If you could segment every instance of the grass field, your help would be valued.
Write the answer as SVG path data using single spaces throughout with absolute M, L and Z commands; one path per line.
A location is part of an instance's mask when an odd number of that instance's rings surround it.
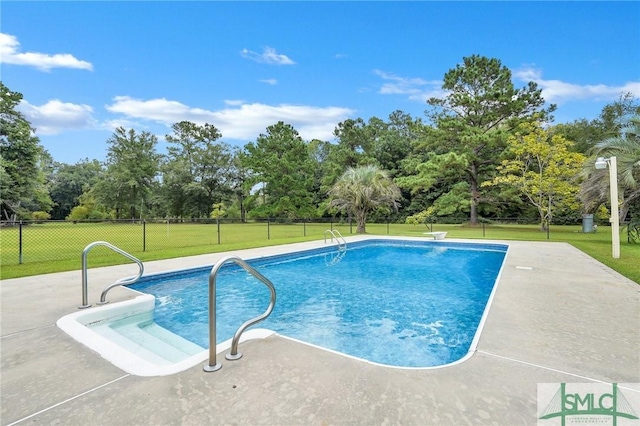
M 207 224 L 141 223 L 97 223 L 47 222 L 23 226 L 21 237 L 17 227 L 0 229 L 0 278 L 4 279 L 81 269 L 81 252 L 91 242 L 102 240 L 117 246 L 144 261 L 154 260 L 272 245 L 323 239 L 325 230 L 330 228 L 339 230 L 344 236 L 352 235 L 356 230 L 347 224 L 305 223 L 288 224 L 260 223 L 239 224 L 235 223 Z M 537 225 L 487 225 L 479 227 L 471 227 L 463 225 L 435 225 L 433 231 L 447 231 L 449 238 L 567 242 L 634 281 L 640 284 L 640 244 L 628 244 L 625 229 L 621 234 L 621 258 L 616 260 L 611 257 L 611 238 L 610 227 L 601 227 L 597 233 L 582 234 L 580 226 L 552 226 L 549 234 L 540 231 Z M 428 230 L 423 226 L 400 224 L 367 224 L 367 233 L 375 235 L 418 236 Z M 112 265 L 129 262 L 126 258 L 103 247 L 97 246 L 89 253 L 89 267 Z M 20 258 L 20 237 L 22 241 L 22 258 Z

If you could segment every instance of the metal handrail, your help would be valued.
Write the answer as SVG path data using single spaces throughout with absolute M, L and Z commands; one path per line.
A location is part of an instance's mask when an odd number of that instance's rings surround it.
M 276 293 L 273 284 L 265 277 L 242 259 L 236 256 L 228 256 L 221 259 L 215 264 L 210 273 L 209 278 L 209 360 L 208 364 L 203 367 L 204 371 L 211 372 L 219 370 L 223 366 L 217 362 L 216 345 L 216 280 L 218 272 L 225 263 L 229 262 L 233 262 L 240 266 L 262 282 L 269 288 L 271 295 L 269 306 L 265 312 L 258 317 L 248 320 L 240 326 L 234 335 L 232 340 L 231 351 L 225 358 L 229 360 L 236 360 L 242 357 L 242 354 L 237 351 L 239 340 L 246 328 L 263 320 L 269 316 L 273 310 L 276 300 Z
M 109 243 L 104 241 L 96 241 L 86 246 L 82 253 L 82 304 L 79 309 L 89 308 L 92 305 L 88 303 L 88 279 L 87 275 L 88 266 L 87 259 L 89 251 L 96 246 L 105 246 L 135 262 L 139 267 L 139 272 L 137 276 L 124 278 L 119 280 L 107 287 L 103 290 L 99 304 L 109 303 L 105 301 L 107 292 L 112 288 L 117 286 L 131 284 L 137 281 L 142 275 L 144 271 L 144 267 L 141 261 L 132 255 Z
M 326 244 L 327 238 L 327 234 L 328 232 L 331 236 L 331 242 L 335 238 L 338 243 L 338 245 L 339 249 L 343 248 L 346 250 L 347 245 L 346 241 L 342 235 L 339 230 L 333 230 L 329 229 L 324 232 L 324 241 Z M 342 240 L 342 244 L 341 245 L 340 239 Z

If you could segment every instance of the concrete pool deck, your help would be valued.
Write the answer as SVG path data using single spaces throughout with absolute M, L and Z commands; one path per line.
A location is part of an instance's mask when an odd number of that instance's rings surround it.
M 202 364 L 171 376 L 141 377 L 125 373 L 67 335 L 54 324 L 60 317 L 76 311 L 81 301 L 81 273 L 77 271 L 6 280 L 0 284 L 1 311 L 0 424 L 185 425 L 229 424 L 302 425 L 379 424 L 439 425 L 444 424 L 537 424 L 537 383 L 615 382 L 628 384 L 624 395 L 635 404 L 640 396 L 640 286 L 566 243 L 482 241 L 476 243 L 506 243 L 510 247 L 495 296 L 474 356 L 459 364 L 437 369 L 397 369 L 374 365 L 277 336 L 240 344 L 245 357 L 233 362 L 217 357 L 224 367 L 216 373 L 203 373 Z M 89 301 L 95 304 L 103 287 L 121 277 L 136 274 L 136 265 L 89 269 Z M 145 273 L 213 264 L 228 252 L 145 263 Z M 247 258 L 322 246 L 322 241 L 232 252 Z M 133 298 L 133 292 L 119 287 L 108 295 L 112 302 Z M 367 237 L 351 237 L 348 242 Z

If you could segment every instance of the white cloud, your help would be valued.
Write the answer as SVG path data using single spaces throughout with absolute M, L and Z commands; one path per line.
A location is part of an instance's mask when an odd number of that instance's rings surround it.
M 209 122 L 213 117 L 212 112 L 197 108 L 191 108 L 179 102 L 169 100 L 162 98 L 147 100 L 140 100 L 125 96 L 115 96 L 113 104 L 105 106 L 107 110 L 114 113 L 120 113 L 130 118 L 135 118 L 153 121 L 159 123 L 170 125 L 183 120 L 187 120 L 199 123 Z
M 241 50 L 241 55 L 245 58 L 261 63 L 271 64 L 276 65 L 292 65 L 296 63 L 284 54 L 278 54 L 275 49 L 268 46 L 263 48 L 263 52 L 259 53 L 245 49 Z
M 610 86 L 602 84 L 590 85 L 581 85 L 564 82 L 560 80 L 547 80 L 543 79 L 541 70 L 531 67 L 524 67 L 514 72 L 514 76 L 518 79 L 525 82 L 534 81 L 542 91 L 543 98 L 548 102 L 560 103 L 568 101 L 582 100 L 603 101 L 613 101 L 617 99 L 621 93 L 632 92 L 636 97 L 640 97 L 640 81 L 636 82 L 628 82 L 620 86 Z
M 119 119 L 108 120 L 102 123 L 101 127 L 109 130 L 113 131 L 120 127 L 127 129 L 133 128 L 137 130 L 144 129 L 148 129 L 148 127 L 138 121 L 124 118 L 117 118 Z
M 56 134 L 66 130 L 74 130 L 91 128 L 95 128 L 97 123 L 93 116 L 93 109 L 89 105 L 68 103 L 55 99 L 40 106 L 33 105 L 23 99 L 19 105 L 18 108 L 32 125 L 36 129 L 36 133 L 46 135 Z
M 275 79 L 263 79 L 259 81 L 263 83 L 265 83 L 271 85 L 275 85 L 279 82 Z
M 287 104 L 269 105 L 258 103 L 245 103 L 239 104 L 233 101 L 226 101 L 227 107 L 221 110 L 213 111 L 190 107 L 179 102 L 162 98 L 158 99 L 143 100 L 135 99 L 125 96 L 114 97 L 114 104 L 105 107 L 108 111 L 125 115 L 127 119 L 149 120 L 169 126 L 179 121 L 186 120 L 200 124 L 209 123 L 215 125 L 221 132 L 224 138 L 240 140 L 255 140 L 260 133 L 264 133 L 267 127 L 281 121 L 292 125 L 304 139 L 310 140 L 315 138 L 323 140 L 333 140 L 333 131 L 338 123 L 350 117 L 356 112 L 352 109 L 341 107 L 319 107 L 304 105 L 291 105 Z
M 71 55 L 66 53 L 49 55 L 49 54 L 32 52 L 20 53 L 19 50 L 20 44 L 15 36 L 3 33 L 0 33 L 0 63 L 18 65 L 31 66 L 43 71 L 49 71 L 53 68 L 71 68 L 93 70 L 92 64 L 86 61 L 80 60 Z
M 391 73 L 379 70 L 373 70 L 374 74 L 378 76 L 385 81 L 380 88 L 378 93 L 388 95 L 408 95 L 409 100 L 419 101 L 423 102 L 432 97 L 441 97 L 444 93 L 441 88 L 442 82 L 435 80 L 425 80 L 421 78 L 413 78 L 401 77 Z

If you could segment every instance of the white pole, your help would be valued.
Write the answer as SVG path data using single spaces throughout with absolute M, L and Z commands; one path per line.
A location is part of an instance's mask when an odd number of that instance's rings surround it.
M 612 233 L 612 257 L 616 259 L 620 257 L 620 244 L 619 221 L 619 209 L 618 190 L 617 167 L 617 160 L 615 156 L 614 156 L 609 159 L 610 186 L 611 208 L 611 218 L 610 218 Z

